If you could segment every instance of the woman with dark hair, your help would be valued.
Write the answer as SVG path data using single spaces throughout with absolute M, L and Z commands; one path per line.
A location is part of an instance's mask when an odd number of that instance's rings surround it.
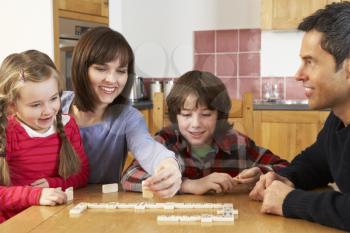
M 63 111 L 72 114 L 75 118 L 79 126 L 84 144 L 90 163 L 89 183 L 108 183 L 119 182 L 128 151 L 129 149 L 145 170 L 153 175 L 146 182 L 159 197 L 172 197 L 178 190 L 181 183 L 181 172 L 173 153 L 154 140 L 149 133 L 141 113 L 128 104 L 128 98 L 134 79 L 134 54 L 129 44 L 121 34 L 106 27 L 97 27 L 85 33 L 79 41 L 73 52 L 72 65 L 72 76 L 74 92 L 65 92 L 62 99 Z

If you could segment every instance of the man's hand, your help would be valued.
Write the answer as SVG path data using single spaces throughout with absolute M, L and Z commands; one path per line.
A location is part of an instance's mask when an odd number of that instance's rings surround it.
M 202 178 L 194 180 L 188 179 L 184 180 L 180 190 L 186 193 L 190 193 L 199 195 L 204 194 L 210 191 L 213 191 L 217 193 L 230 192 L 234 190 L 235 186 L 237 186 L 238 182 L 233 179 L 229 174 L 223 173 L 218 173 L 214 172 L 216 173 L 211 173 L 211 174 Z
M 274 172 L 269 172 L 264 175 L 261 175 L 259 180 L 256 184 L 252 191 L 251 191 L 249 195 L 251 199 L 259 201 L 262 201 L 264 198 L 264 194 L 266 189 L 271 185 L 273 181 L 277 180 L 293 188 L 294 188 L 294 184 L 286 178 L 281 176 Z
M 145 180 L 144 185 L 149 187 L 154 193 L 160 197 L 165 198 L 169 198 L 175 195 L 180 188 L 182 180 L 181 179 L 181 172 L 179 166 L 177 162 L 174 158 L 167 158 L 162 160 L 156 170 L 154 175 Z
M 41 194 L 39 202 L 40 205 L 48 205 L 53 206 L 58 204 L 62 204 L 67 202 L 67 197 L 65 193 L 58 188 L 43 188 Z
M 272 183 L 265 191 L 264 199 L 262 204 L 261 211 L 263 213 L 280 215 L 283 216 L 283 212 L 282 207 L 284 200 L 289 193 L 295 189 L 280 181 L 276 180 L 272 182 Z

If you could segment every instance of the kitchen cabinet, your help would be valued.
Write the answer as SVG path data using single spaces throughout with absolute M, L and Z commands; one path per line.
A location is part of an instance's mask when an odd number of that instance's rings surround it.
M 62 17 L 67 18 L 87 21 L 108 24 L 108 18 L 109 14 L 108 5 L 108 0 L 59 0 L 58 4 L 59 12 L 59 16 Z
M 276 29 L 279 30 L 296 29 L 298 25 L 302 20 L 302 19 L 316 11 L 318 9 L 322 8 L 326 5 L 333 2 L 339 2 L 342 0 L 261 0 L 261 29 L 266 30 Z
M 262 111 L 254 111 L 254 139 L 257 145 L 270 149 L 274 153 L 285 159 L 290 161 L 301 151 L 315 142 L 318 133 L 323 126 L 324 123 L 329 114 L 329 111 L 305 111 L 287 110 L 283 111 L 266 110 Z

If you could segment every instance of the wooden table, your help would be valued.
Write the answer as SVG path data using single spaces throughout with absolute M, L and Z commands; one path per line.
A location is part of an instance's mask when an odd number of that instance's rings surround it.
M 168 215 L 175 214 L 190 215 L 195 214 L 210 213 L 210 210 L 147 210 L 140 212 L 132 210 L 125 210 L 117 209 L 113 210 L 97 209 L 89 209 L 85 211 L 79 216 L 73 217 L 69 215 L 69 209 L 80 202 L 136 202 L 149 201 L 142 198 L 141 193 L 129 193 L 125 192 L 102 194 L 100 185 L 95 185 L 74 191 L 74 202 L 70 204 L 52 207 L 40 206 L 33 206 L 24 211 L 0 225 L 0 232 L 9 233 L 34 232 L 32 233 L 41 232 L 84 233 L 95 232 L 150 233 L 164 232 L 171 233 L 191 232 L 206 233 L 228 233 L 237 232 L 262 233 L 287 232 L 318 233 L 343 232 L 338 230 L 303 220 L 295 219 L 289 219 L 277 216 L 261 214 L 260 209 L 261 203 L 250 200 L 246 194 L 214 195 L 194 196 L 196 195 L 178 195 L 170 199 L 161 199 L 155 198 L 153 202 L 203 202 L 222 203 L 231 202 L 239 211 L 238 219 L 233 223 L 201 223 L 197 222 L 191 223 L 158 223 L 156 219 L 157 215 Z

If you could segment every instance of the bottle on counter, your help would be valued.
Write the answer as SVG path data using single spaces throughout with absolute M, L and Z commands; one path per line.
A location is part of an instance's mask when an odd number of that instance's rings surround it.
M 167 80 L 163 82 L 164 96 L 164 98 L 166 98 L 170 92 L 174 84 L 174 81 L 172 80 Z
M 162 83 L 161 85 L 160 81 L 156 80 L 157 81 L 153 81 L 150 86 L 150 99 L 154 98 L 153 97 L 153 93 L 160 92 L 162 92 Z

